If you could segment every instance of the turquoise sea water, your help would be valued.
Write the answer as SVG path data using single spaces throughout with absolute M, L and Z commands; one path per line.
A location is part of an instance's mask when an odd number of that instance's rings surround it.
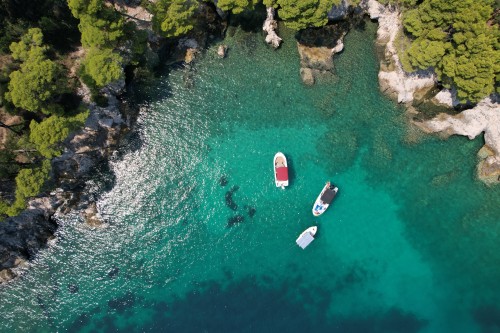
M 302 86 L 299 75 L 299 61 L 292 33 L 284 31 L 285 43 L 277 52 L 264 45 L 262 36 L 231 27 L 228 33 L 229 56 L 224 60 L 216 57 L 216 47 L 207 50 L 193 68 L 171 68 L 152 85 L 143 87 L 141 112 L 138 124 L 110 165 L 111 172 L 103 169 L 89 185 L 99 197 L 98 206 L 107 224 L 95 230 L 82 223 L 77 213 L 62 219 L 56 242 L 40 253 L 24 276 L 0 290 L 0 332 L 50 332 L 57 331 L 106 332 L 110 331 L 229 332 L 500 332 L 500 250 L 500 221 L 499 188 L 488 188 L 475 179 L 476 152 L 483 142 L 455 136 L 446 141 L 422 135 L 406 123 L 403 109 L 379 94 L 377 79 L 378 64 L 374 50 L 375 24 L 368 22 L 364 30 L 352 30 L 346 38 L 345 51 L 335 58 L 336 74 L 311 87 Z M 339 186 L 339 194 L 328 211 L 317 219 L 310 213 L 315 199 L 327 179 Z M 288 156 L 291 180 L 286 191 L 274 186 L 272 159 L 277 150 Z M 317 239 L 304 251 L 294 244 L 296 237 L 310 225 L 318 225 Z

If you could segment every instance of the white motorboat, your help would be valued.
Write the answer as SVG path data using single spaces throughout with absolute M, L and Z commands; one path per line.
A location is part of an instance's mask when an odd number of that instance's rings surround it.
M 325 212 L 335 197 L 338 191 L 338 188 L 334 185 L 329 182 L 328 181 L 317 198 L 313 206 L 313 207 L 312 211 L 314 216 L 318 216 Z
M 281 187 L 283 190 L 289 184 L 288 177 L 288 169 L 287 162 L 286 158 L 284 154 L 280 152 L 279 152 L 275 154 L 274 159 L 274 167 L 275 183 L 277 187 Z
M 316 234 L 317 230 L 317 226 L 313 226 L 311 227 L 310 227 L 300 234 L 296 241 L 297 245 L 298 245 L 303 249 L 305 249 L 314 239 L 314 235 Z

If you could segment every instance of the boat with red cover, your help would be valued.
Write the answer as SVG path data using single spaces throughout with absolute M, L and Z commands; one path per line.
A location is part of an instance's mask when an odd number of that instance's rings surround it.
M 288 169 L 287 162 L 286 158 L 284 154 L 280 152 L 279 152 L 275 154 L 274 159 L 274 166 L 275 182 L 277 187 L 281 187 L 283 190 L 289 184 L 288 177 Z

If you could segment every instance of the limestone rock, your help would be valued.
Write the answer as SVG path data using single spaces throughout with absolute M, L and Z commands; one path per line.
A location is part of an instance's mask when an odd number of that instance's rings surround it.
M 383 6 L 375 0 L 371 0 L 367 2 L 368 7 L 367 10 L 371 18 L 378 18 L 377 43 L 385 47 L 384 58 L 381 62 L 380 70 L 378 75 L 381 91 L 387 94 L 401 103 L 407 103 L 412 102 L 417 91 L 418 91 L 427 90 L 433 89 L 437 81 L 435 74 L 431 72 L 406 73 L 403 69 L 400 62 L 395 45 L 395 41 L 398 33 L 402 31 L 401 14 L 397 9 Z
M 266 19 L 263 25 L 263 29 L 267 34 L 265 40 L 267 44 L 271 45 L 275 49 L 279 47 L 282 41 L 282 39 L 277 35 L 276 31 L 278 27 L 277 21 L 274 19 L 275 11 L 273 7 L 269 7 L 266 9 L 267 15 Z
M 348 16 L 349 10 L 349 2 L 346 0 L 342 0 L 339 5 L 335 5 L 328 11 L 327 16 L 329 20 L 333 21 L 337 21 L 343 19 Z
M 305 84 L 310 85 L 314 84 L 316 76 L 332 73 L 334 68 L 333 61 L 333 56 L 332 49 L 325 47 L 310 47 L 297 43 L 300 59 L 300 67 L 301 65 L 300 73 L 302 80 Z M 338 50 L 343 47 L 342 41 L 335 49 Z
M 199 52 L 198 49 L 192 48 L 188 48 L 186 51 L 185 59 L 184 60 L 186 64 L 189 64 L 195 60 L 196 56 L 198 53 Z
M 453 116 L 445 114 L 440 114 L 430 120 L 422 122 L 415 122 L 416 125 L 426 132 L 431 133 L 442 133 L 446 136 L 455 135 L 467 136 L 471 140 L 483 132 L 485 144 L 478 154 L 481 160 L 478 166 L 477 174 L 480 179 L 489 184 L 495 183 L 500 183 L 500 103 L 491 100 L 489 97 L 478 103 L 476 107 L 464 111 L 457 115 Z
M 439 105 L 443 105 L 451 108 L 452 107 L 458 106 L 460 104 L 457 98 L 456 91 L 453 90 L 443 89 L 435 95 L 431 101 Z
M 103 221 L 101 216 L 99 212 L 98 211 L 97 206 L 95 202 L 93 202 L 89 204 L 88 208 L 84 210 L 81 214 L 87 224 L 92 227 L 99 227 L 103 225 Z
M 2 269 L 4 270 L 0 270 L 0 284 L 5 283 L 11 280 L 16 276 L 12 271 L 11 269 Z
M 366 8 L 366 10 L 371 20 L 378 19 L 385 12 L 386 8 L 376 0 L 369 0 L 363 3 L 363 4 Z
M 225 45 L 220 45 L 218 48 L 217 53 L 220 58 L 225 58 L 227 50 L 228 47 Z

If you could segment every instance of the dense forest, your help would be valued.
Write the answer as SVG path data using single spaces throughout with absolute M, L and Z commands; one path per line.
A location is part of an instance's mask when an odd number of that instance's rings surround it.
M 45 190 L 50 173 L 50 160 L 63 152 L 63 140 L 73 131 L 83 126 L 89 112 L 75 91 L 83 83 L 88 87 L 94 101 L 100 102 L 100 89 L 110 83 L 125 78 L 125 66 L 143 66 L 147 46 L 147 32 L 138 28 L 119 5 L 119 0 L 1 0 L 0 17 L 0 126 L 5 129 L 0 151 L 0 217 L 16 215 L 25 208 L 27 199 Z M 398 49 L 403 67 L 407 72 L 430 69 L 435 71 L 441 84 L 445 87 L 455 89 L 461 102 L 476 102 L 493 93 L 500 92 L 500 0 L 385 0 L 379 1 L 402 12 L 404 30 L 399 38 Z M 236 16 L 263 6 L 276 8 L 279 19 L 288 27 L 295 30 L 318 28 L 336 22 L 329 22 L 327 13 L 342 0 L 220 0 L 216 1 L 203 1 L 203 5 L 216 6 L 230 15 Z M 199 25 L 201 0 L 156 0 L 139 4 L 152 14 L 152 29 L 163 38 L 174 38 L 192 33 Z M 72 55 L 82 49 L 83 59 L 77 59 Z M 352 6 L 358 5 L 362 0 L 351 0 Z M 4 122 L 8 118 L 14 122 Z

